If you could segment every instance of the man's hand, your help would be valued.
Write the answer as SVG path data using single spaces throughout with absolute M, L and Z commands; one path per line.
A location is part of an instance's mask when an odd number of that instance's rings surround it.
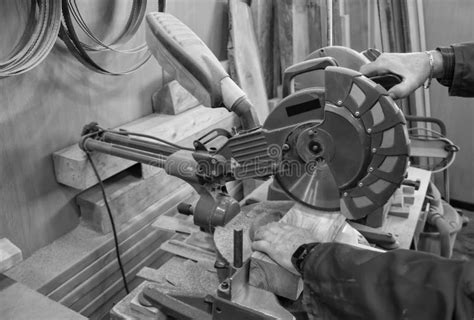
M 360 72 L 367 76 L 383 75 L 388 73 L 392 73 L 402 77 L 402 82 L 389 90 L 389 95 L 394 99 L 404 98 L 410 94 L 424 83 L 430 77 L 430 70 L 429 55 L 424 52 L 418 52 L 416 53 L 383 53 L 373 62 L 362 66 Z M 443 77 L 443 63 L 441 53 L 436 50 L 431 51 L 434 59 L 434 67 L 433 78 Z
M 290 261 L 293 254 L 300 245 L 307 243 L 317 242 L 318 241 L 312 233 L 306 229 L 300 228 L 290 225 L 284 223 L 272 222 L 256 230 L 254 237 L 254 241 L 251 248 L 265 253 L 273 259 L 277 263 L 293 273 L 299 274 Z

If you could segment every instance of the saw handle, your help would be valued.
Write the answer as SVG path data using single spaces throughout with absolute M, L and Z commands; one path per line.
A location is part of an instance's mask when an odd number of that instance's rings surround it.
M 282 93 L 284 99 L 287 96 L 293 91 L 292 84 L 292 80 L 298 75 L 309 72 L 318 70 L 322 70 L 329 66 L 338 66 L 338 65 L 335 59 L 331 57 L 324 57 L 320 58 L 316 58 L 304 61 L 293 65 L 287 68 L 284 72 L 283 78 Z
M 146 40 L 149 48 L 163 69 L 173 77 L 205 106 L 214 108 L 223 106 L 239 115 L 244 129 L 252 129 L 259 125 L 255 110 L 245 94 L 229 76 L 213 53 L 195 33 L 178 19 L 170 14 L 158 12 L 153 12 L 146 15 L 147 28 Z

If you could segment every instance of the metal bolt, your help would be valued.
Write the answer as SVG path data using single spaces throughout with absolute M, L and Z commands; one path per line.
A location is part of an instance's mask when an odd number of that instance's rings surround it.
M 370 129 L 369 127 L 367 130 L 367 134 L 368 132 L 370 134 L 372 131 L 371 127 Z
M 359 111 L 356 111 L 355 114 L 356 117 L 359 117 L 360 113 Z
M 371 172 L 375 171 L 374 170 L 374 168 L 373 167 L 369 167 L 368 171 Z
M 229 283 L 226 281 L 225 281 L 221 283 L 221 288 L 225 290 L 229 288 Z
M 288 151 L 290 148 L 291 147 L 287 144 L 283 144 L 282 149 L 284 151 Z
M 377 149 L 375 148 L 373 148 L 372 151 L 372 153 L 376 153 Z
M 342 100 L 338 100 L 337 103 L 338 105 L 342 105 L 343 101 L 342 103 Z
M 357 185 L 360 187 L 363 187 L 364 184 L 361 182 Z

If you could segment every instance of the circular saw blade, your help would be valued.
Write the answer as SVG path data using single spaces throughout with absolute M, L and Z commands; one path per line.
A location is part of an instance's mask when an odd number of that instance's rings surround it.
M 292 174 L 292 175 L 277 173 L 274 178 L 280 188 L 291 198 L 296 201 L 314 209 L 328 211 L 336 211 L 340 209 L 340 198 L 337 186 L 331 173 L 329 167 L 325 164 L 315 164 L 314 168 L 302 174 Z

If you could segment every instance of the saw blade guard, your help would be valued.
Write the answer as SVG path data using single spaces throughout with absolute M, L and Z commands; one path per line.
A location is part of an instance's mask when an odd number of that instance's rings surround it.
M 350 219 L 360 219 L 384 206 L 403 180 L 408 164 L 409 140 L 404 116 L 385 89 L 358 72 L 342 67 L 327 67 L 324 72 L 324 97 L 318 97 L 308 89 L 291 95 L 284 99 L 274 112 L 279 114 L 278 120 L 270 115 L 263 127 L 273 131 L 290 132 L 282 143 L 283 147 L 280 166 L 275 178 L 281 189 L 293 199 L 315 209 L 322 209 L 327 211 L 340 210 Z M 312 119 L 308 113 L 305 122 L 305 112 L 297 114 L 299 121 L 292 121 L 290 117 L 297 116 L 290 112 L 295 105 L 300 106 L 304 96 L 307 104 L 323 105 L 323 117 Z M 290 124 L 294 127 L 290 130 L 281 123 Z M 304 108 L 314 113 L 314 108 Z M 303 168 L 304 172 L 295 169 L 295 164 L 299 169 Z M 281 119 L 285 114 L 289 119 Z

